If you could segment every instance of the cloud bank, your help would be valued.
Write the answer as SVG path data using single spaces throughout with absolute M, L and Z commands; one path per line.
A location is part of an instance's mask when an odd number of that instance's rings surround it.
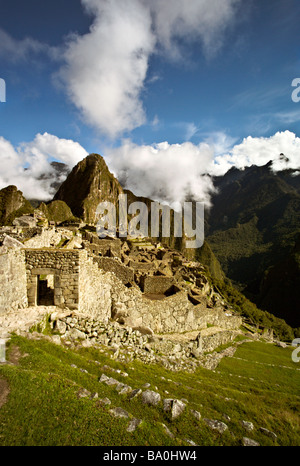
M 190 142 L 179 144 L 171 144 L 164 142 L 157 144 L 140 146 L 129 140 L 124 140 L 119 147 L 106 149 L 103 154 L 108 167 L 125 187 L 139 196 L 145 196 L 170 205 L 192 198 L 197 201 L 201 201 L 210 206 L 211 196 L 215 189 L 211 177 L 224 175 L 231 167 L 243 169 L 252 165 L 262 166 L 272 160 L 271 169 L 275 172 L 292 168 L 296 177 L 300 172 L 300 138 L 290 131 L 279 132 L 268 138 L 248 136 L 239 144 L 228 145 L 234 141 L 223 133 L 216 133 L 197 145 Z M 1 162 L 0 189 L 12 184 L 17 186 L 28 199 L 51 200 L 55 192 L 51 186 L 57 175 L 50 161 L 56 160 L 66 164 L 70 169 L 89 154 L 78 142 L 59 138 L 47 133 L 36 135 L 33 141 L 23 143 L 16 147 L 0 136 L 0 150 Z M 66 175 L 62 174 L 60 180 L 64 181 Z
M 275 172 L 287 169 L 292 169 L 297 170 L 300 166 L 300 138 L 290 131 L 287 130 L 283 132 L 278 132 L 274 135 L 270 137 L 253 137 L 249 136 L 243 140 L 241 144 L 236 145 L 228 152 L 224 152 L 216 156 L 213 162 L 208 169 L 208 172 L 213 175 L 223 175 L 232 167 L 243 169 L 252 165 L 262 166 L 272 160 L 272 170 Z M 281 157 L 282 153 L 285 157 Z
M 195 200 L 205 202 L 209 207 L 211 194 L 215 191 L 211 177 L 224 175 L 232 166 L 241 169 L 254 165 L 261 166 L 272 160 L 272 170 L 275 172 L 287 169 L 300 170 L 300 138 L 290 131 L 279 132 L 268 138 L 255 138 L 250 136 L 238 144 L 228 147 L 234 141 L 225 134 L 218 133 L 214 134 L 204 142 L 197 145 L 190 142 L 171 145 L 167 142 L 151 145 L 138 146 L 129 140 L 125 140 L 121 146 L 115 149 L 109 149 L 104 153 L 109 167 L 125 186 L 137 195 L 149 197 L 155 200 L 169 202 L 183 202 L 187 196 L 192 196 Z

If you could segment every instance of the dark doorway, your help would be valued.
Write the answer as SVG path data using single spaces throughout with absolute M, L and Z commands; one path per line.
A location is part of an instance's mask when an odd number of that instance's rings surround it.
M 54 275 L 40 275 L 38 276 L 37 285 L 37 305 L 42 306 L 53 306 L 54 304 Z

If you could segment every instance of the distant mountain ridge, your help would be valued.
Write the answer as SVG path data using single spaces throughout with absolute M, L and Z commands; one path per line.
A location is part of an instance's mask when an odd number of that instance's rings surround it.
M 260 167 L 252 166 L 241 171 L 233 168 L 222 177 L 217 177 L 213 180 L 218 192 L 212 196 L 212 209 L 208 212 L 207 219 L 206 239 L 220 262 L 225 273 L 239 288 L 247 296 L 260 307 L 273 313 L 279 317 L 285 318 L 291 325 L 300 326 L 300 310 L 299 279 L 300 270 L 296 263 L 292 275 L 287 269 L 287 276 L 284 269 L 290 263 L 288 259 L 293 254 L 300 232 L 300 178 L 294 170 L 286 170 L 276 173 L 272 172 L 272 162 Z M 287 285 L 290 293 L 279 293 L 271 283 L 272 279 L 275 275 L 274 269 L 281 268 L 281 280 L 279 284 L 277 272 L 277 286 L 285 289 Z M 284 283 L 288 275 L 289 284 Z

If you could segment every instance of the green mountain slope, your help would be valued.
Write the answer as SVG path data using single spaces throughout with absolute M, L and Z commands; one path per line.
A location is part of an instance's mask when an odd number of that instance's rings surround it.
M 269 269 L 275 267 L 279 271 L 283 264 L 288 264 L 284 261 L 293 252 L 300 230 L 300 177 L 289 170 L 275 174 L 271 169 L 271 163 L 261 167 L 253 166 L 242 171 L 232 169 L 222 177 L 215 179 L 215 185 L 219 191 L 212 197 L 213 206 L 207 217 L 207 227 L 206 238 L 226 274 L 241 291 L 258 305 L 272 313 L 286 319 L 291 325 L 300 326 L 300 315 L 295 308 L 295 303 L 299 303 L 297 291 L 299 276 L 295 268 L 293 273 L 289 274 L 288 292 L 283 289 L 288 284 L 281 279 L 280 286 L 283 292 L 275 292 L 276 285 L 270 283 L 275 277 L 275 272 L 269 275 L 267 285 L 265 281 L 266 274 Z M 269 290 L 266 297 L 266 286 Z
M 138 361 L 127 363 L 114 360 L 108 347 L 92 348 L 59 346 L 38 336 L 31 339 L 14 335 L 8 343 L 7 352 L 8 364 L 0 364 L 0 386 L 2 390 L 0 400 L 0 446 L 105 446 L 111 448 L 115 446 L 177 446 L 187 447 L 192 445 L 207 446 L 242 446 L 248 437 L 262 446 L 299 446 L 300 435 L 299 418 L 299 372 L 296 365 L 291 359 L 292 348 L 281 348 L 261 342 L 245 343 L 239 346 L 234 356 L 223 358 L 217 370 L 212 371 L 199 367 L 195 373 L 171 372 L 157 365 L 146 365 Z M 184 400 L 185 409 L 179 417 L 172 420 L 170 414 L 164 410 L 164 399 Z M 120 394 L 116 385 L 110 385 L 100 381 L 102 373 L 140 392 L 130 399 L 131 392 Z M 142 394 L 148 389 L 160 394 L 160 400 L 156 406 L 143 403 Z M 209 426 L 209 420 L 218 421 L 221 432 Z M 134 430 L 127 429 L 134 419 L 141 421 Z M 124 417 L 117 417 L 117 412 Z
M 293 250 L 284 259 L 267 270 L 262 280 L 259 298 L 259 305 L 263 308 L 272 308 L 273 314 L 280 317 L 284 316 L 287 321 L 293 326 L 295 327 L 299 326 L 300 316 L 300 237 L 299 237 Z

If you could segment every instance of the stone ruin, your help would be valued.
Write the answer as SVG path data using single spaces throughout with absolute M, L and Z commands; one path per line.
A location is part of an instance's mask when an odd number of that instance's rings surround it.
M 210 284 L 205 269 L 201 264 L 189 261 L 179 252 L 145 238 L 108 239 L 99 239 L 96 234 L 88 229 L 77 231 L 56 228 L 43 229 L 31 237 L 25 233 L 25 240 L 20 235 L 14 238 L 13 232 L 6 229 L 3 244 L 8 244 L 7 236 L 10 232 L 10 247 L 0 247 L 0 285 L 2 291 L 0 301 L 0 315 L 9 311 L 38 306 L 55 306 L 70 315 L 76 314 L 108 324 L 113 321 L 120 326 L 138 329 L 149 334 L 163 335 L 176 345 L 176 334 L 182 342 L 186 331 L 186 339 L 191 338 L 195 339 L 201 331 L 208 341 L 213 341 L 214 347 L 232 340 L 242 323 L 242 318 L 234 313 L 214 290 Z M 202 351 L 200 343 L 197 348 Z

